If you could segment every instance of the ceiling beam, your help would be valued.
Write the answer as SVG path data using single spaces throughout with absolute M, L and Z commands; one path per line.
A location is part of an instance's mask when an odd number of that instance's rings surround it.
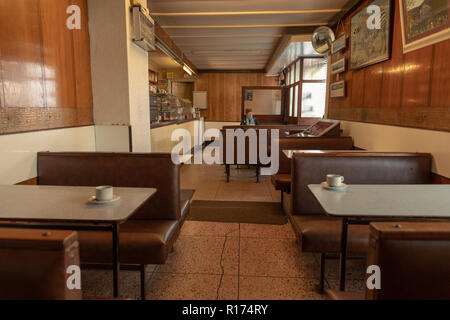
M 312 9 L 310 10 L 292 10 L 270 11 L 235 11 L 213 12 L 164 12 L 166 13 L 160 12 L 151 12 L 151 16 L 216 16 L 221 15 L 219 16 L 230 15 L 269 15 L 292 14 L 303 14 L 326 13 L 338 13 L 342 11 L 342 9 Z
M 237 34 L 233 35 L 188 35 L 170 36 L 172 39 L 176 38 L 180 39 L 185 38 L 280 38 L 284 35 L 280 34 L 264 35 L 244 35 Z
M 282 24 L 260 25 L 192 25 L 188 26 L 172 25 L 166 25 L 160 26 L 164 29 L 204 29 L 227 28 L 264 28 L 279 27 L 277 28 L 284 27 L 300 27 L 319 26 L 328 25 L 328 22 L 319 22 L 318 23 L 314 23 L 292 24 Z

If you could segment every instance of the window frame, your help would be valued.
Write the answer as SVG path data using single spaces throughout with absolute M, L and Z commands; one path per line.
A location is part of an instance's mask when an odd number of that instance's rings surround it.
M 302 118 L 302 107 L 303 85 L 305 83 L 326 83 L 328 79 L 320 80 L 304 80 L 304 73 L 303 75 L 304 67 L 304 59 L 326 59 L 326 57 L 318 56 L 309 56 L 307 57 L 300 57 L 295 60 L 282 71 L 285 72 L 287 81 L 285 87 L 286 93 L 286 118 L 288 121 L 288 123 L 299 123 Z M 294 97 L 292 102 L 291 100 L 290 91 L 292 87 L 295 95 L 295 87 L 299 86 L 297 97 Z M 300 77 L 299 81 L 296 81 L 296 73 L 298 66 L 298 62 L 300 62 Z M 295 108 L 295 98 L 299 99 L 298 100 L 297 110 L 297 116 L 294 116 L 296 112 L 293 107 L 291 113 L 291 102 Z M 291 73 L 293 73 L 294 83 L 289 83 L 292 76 Z

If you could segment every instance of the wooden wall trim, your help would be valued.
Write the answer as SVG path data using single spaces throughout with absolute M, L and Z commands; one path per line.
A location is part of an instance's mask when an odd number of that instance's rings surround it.
M 399 8 L 399 1 L 393 1 L 394 9 L 392 52 L 390 60 L 355 71 L 348 71 L 340 75 L 331 75 L 331 83 L 340 80 L 346 80 L 347 94 L 345 98 L 329 98 L 328 117 L 335 119 L 433 130 L 450 132 L 450 101 L 448 94 L 450 87 L 450 65 L 447 58 L 450 53 L 450 39 L 403 55 L 403 49 Z M 351 17 L 359 10 L 371 1 L 365 0 L 350 13 L 337 28 L 336 35 L 340 35 L 343 26 L 347 35 L 350 35 L 350 27 Z M 350 60 L 350 45 L 348 45 L 345 53 L 346 59 Z

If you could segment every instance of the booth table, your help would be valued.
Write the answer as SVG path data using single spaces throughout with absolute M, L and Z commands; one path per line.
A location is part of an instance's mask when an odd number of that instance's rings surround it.
M 349 224 L 368 224 L 372 221 L 380 221 L 384 220 L 393 221 L 418 220 L 422 221 L 435 220 L 450 221 L 450 185 L 423 185 L 419 184 L 413 185 L 350 185 L 347 191 L 339 192 L 325 189 L 320 185 L 313 184 L 308 186 L 311 191 L 327 215 L 343 219 L 341 241 L 340 266 L 340 290 L 345 291 L 347 233 Z
M 119 253 L 119 225 L 126 221 L 150 198 L 156 193 L 156 189 L 150 188 L 114 188 L 115 195 L 120 196 L 120 200 L 114 203 L 105 205 L 93 204 L 88 201 L 95 193 L 95 188 L 89 187 L 45 186 L 0 186 L 0 228 L 21 228 L 93 231 L 108 231 L 112 233 L 113 267 L 113 297 L 119 297 L 119 274 L 120 270 Z

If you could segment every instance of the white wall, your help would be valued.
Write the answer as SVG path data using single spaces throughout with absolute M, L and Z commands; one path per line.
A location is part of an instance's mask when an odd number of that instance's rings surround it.
M 95 125 L 95 134 L 96 152 L 130 152 L 129 141 L 129 126 L 99 126 Z
M 134 152 L 150 152 L 150 124 L 149 101 L 148 66 L 148 54 L 132 42 L 132 33 L 130 7 L 130 0 L 88 0 L 91 58 L 91 64 L 94 110 L 94 121 L 96 125 L 112 127 L 116 134 L 123 131 L 116 126 L 132 126 L 132 144 Z M 98 144 L 98 149 L 104 151 L 113 151 L 124 148 L 122 143 L 125 137 L 120 138 L 117 145 L 108 137 L 101 137 L 96 140 L 100 143 L 107 141 L 105 145 Z M 106 130 L 98 130 L 98 136 L 109 131 Z M 141 4 L 146 5 L 146 0 L 140 0 Z M 128 130 L 125 136 L 128 140 Z
M 130 5 L 130 0 L 126 0 L 125 5 L 126 18 L 128 51 L 128 72 L 129 84 L 128 82 L 129 94 L 130 122 L 132 129 L 133 152 L 150 152 L 151 148 L 149 135 L 150 129 L 150 101 L 149 94 L 148 53 L 136 45 L 132 41 L 131 14 L 129 9 Z M 141 5 L 147 7 L 147 0 L 140 0 Z
M 84 127 L 41 131 L 17 134 L 0 135 L 0 184 L 13 184 L 33 178 L 37 176 L 36 166 L 37 162 L 37 152 L 44 151 L 95 151 L 95 133 L 94 126 L 88 126 Z
M 446 132 L 418 129 L 394 126 L 372 124 L 357 122 L 343 121 L 342 126 L 345 135 L 353 136 L 356 146 L 365 149 L 372 151 L 401 152 L 420 152 L 431 153 L 433 156 L 433 171 L 438 174 L 446 177 L 450 177 L 450 133 Z
M 130 125 L 129 95 L 128 86 L 129 80 L 127 50 L 127 31 L 125 9 L 125 0 L 109 0 L 106 6 L 105 0 L 88 0 L 89 23 L 91 66 L 94 112 L 94 122 L 98 125 Z

